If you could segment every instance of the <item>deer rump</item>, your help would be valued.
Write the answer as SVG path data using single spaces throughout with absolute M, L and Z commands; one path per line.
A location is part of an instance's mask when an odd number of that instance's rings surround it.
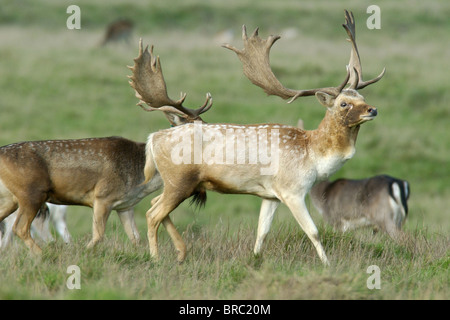
M 361 226 L 366 226 L 373 225 L 384 226 L 387 220 L 392 221 L 399 230 L 408 213 L 409 184 L 405 181 L 386 175 L 382 175 L 374 177 L 360 180 L 340 179 L 330 182 L 320 182 L 311 190 L 311 194 L 313 203 L 318 210 L 323 216 L 326 221 L 334 226 L 342 229 L 343 231 Z

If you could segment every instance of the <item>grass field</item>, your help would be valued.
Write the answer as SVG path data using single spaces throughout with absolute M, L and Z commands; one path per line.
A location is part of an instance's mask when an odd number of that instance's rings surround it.
M 321 87 L 341 83 L 350 50 L 343 27 L 345 8 L 354 11 L 357 25 L 357 40 L 366 79 L 375 76 L 386 66 L 387 73 L 380 82 L 361 91 L 368 103 L 377 107 L 380 114 L 375 120 L 363 125 L 358 136 L 356 155 L 334 177 L 361 178 L 384 173 L 408 180 L 411 185 L 410 212 L 404 228 L 408 237 L 397 244 L 382 234 L 373 235 L 368 229 L 343 234 L 329 229 L 311 206 L 311 211 L 332 266 L 328 268 L 322 266 L 313 247 L 286 207 L 279 208 L 261 256 L 253 257 L 260 200 L 251 196 L 209 194 L 206 208 L 196 211 L 185 202 L 171 214 L 189 248 L 187 260 L 178 266 L 173 248 L 164 229 L 160 232 L 161 262 L 152 261 L 147 250 L 145 215 L 153 194 L 136 207 L 136 219 L 143 242 L 136 248 L 129 243 L 115 214 L 109 220 L 105 240 L 93 250 L 84 249 L 91 236 L 92 213 L 90 208 L 70 207 L 68 220 L 74 243 L 67 246 L 60 240 L 43 248 L 44 256 L 35 260 L 20 241 L 0 255 L 0 299 L 449 299 L 450 130 L 449 73 L 450 48 L 447 41 L 450 30 L 450 3 L 444 0 L 422 1 L 376 1 L 381 9 L 381 30 L 369 30 L 366 26 L 368 1 L 264 1 L 238 0 L 218 1 L 182 0 L 173 5 L 166 1 L 57 1 L 5 0 L 0 11 L 0 145 L 26 140 L 78 138 L 118 135 L 143 142 L 150 132 L 169 127 L 163 114 L 142 112 L 127 80 L 140 36 L 146 44 L 155 44 L 155 53 L 160 54 L 170 97 L 177 98 L 180 91 L 188 93 L 186 105 L 192 108 L 203 103 L 205 92 L 211 92 L 215 104 L 203 118 L 208 122 L 253 123 L 274 122 L 293 125 L 302 117 L 308 130 L 317 127 L 326 111 L 313 97 L 300 99 L 290 105 L 276 97 L 268 97 L 245 78 L 234 54 L 220 47 L 222 31 L 230 30 L 233 35 L 232 44 L 241 48 L 240 30 L 244 22 L 250 31 L 259 25 L 261 37 L 272 33 L 286 35 L 272 48 L 271 63 L 282 83 L 293 88 Z M 105 25 L 122 16 L 136 22 L 132 44 L 119 43 L 99 48 Z M 66 7 L 75 3 L 81 7 L 81 30 L 68 30 Z M 68 265 L 79 265 L 81 272 L 81 290 L 69 290 L 66 285 Z M 370 275 L 366 271 L 371 264 L 379 266 L 381 273 L 381 289 L 368 290 L 366 282 Z

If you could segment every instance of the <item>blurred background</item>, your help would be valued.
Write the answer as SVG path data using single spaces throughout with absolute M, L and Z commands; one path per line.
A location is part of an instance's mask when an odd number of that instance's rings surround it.
M 149 133 L 169 126 L 165 117 L 158 112 L 147 113 L 135 105 L 138 101 L 128 83 L 127 75 L 132 73 L 127 67 L 138 54 L 138 42 L 141 36 L 145 44 L 155 44 L 154 52 L 160 56 L 170 98 L 177 99 L 181 91 L 187 92 L 186 107 L 195 108 L 203 103 L 206 92 L 211 92 L 214 102 L 212 109 L 203 116 L 205 121 L 247 124 L 273 122 L 296 126 L 299 118 L 303 119 L 306 129 L 316 129 L 326 111 L 313 97 L 302 98 L 289 105 L 277 97 L 269 97 L 246 79 L 234 53 L 221 47 L 226 42 L 242 49 L 241 26 L 245 23 L 249 32 L 259 26 L 262 38 L 279 33 L 282 37 L 271 50 L 271 62 L 274 72 L 286 87 L 301 89 L 338 85 L 344 77 L 350 50 L 342 24 L 344 20 L 344 8 L 353 11 L 356 20 L 357 40 L 365 78 L 374 78 L 385 66 L 388 72 L 380 82 L 361 91 L 368 103 L 378 108 L 379 116 L 373 121 L 363 125 L 358 138 L 356 155 L 332 179 L 342 177 L 358 179 L 378 174 L 387 174 L 409 181 L 411 186 L 410 213 L 405 228 L 424 227 L 431 231 L 448 234 L 450 199 L 449 63 L 450 3 L 445 0 L 421 1 L 326 1 L 184 0 L 171 2 L 166 0 L 97 1 L 23 0 L 2 0 L 0 10 L 0 145 L 26 140 L 69 139 L 117 135 L 143 142 Z M 185 203 L 171 215 L 179 228 L 212 226 L 219 222 L 256 224 L 261 200 L 248 196 L 210 194 L 206 208 L 198 212 Z M 69 207 L 69 227 L 72 235 L 89 235 L 91 228 L 91 208 Z M 381 8 L 381 28 L 370 30 L 365 23 L 371 15 L 365 12 L 372 3 Z M 77 5 L 81 10 L 81 29 L 69 30 L 66 22 L 72 14 L 66 12 L 68 5 Z M 138 204 L 136 217 L 141 233 L 145 234 L 145 214 L 153 195 Z M 295 223 L 287 209 L 281 206 L 275 221 Z M 119 221 L 113 213 L 109 228 L 113 228 Z M 322 218 L 315 213 L 313 219 L 320 225 Z M 107 28 L 118 21 L 112 29 Z

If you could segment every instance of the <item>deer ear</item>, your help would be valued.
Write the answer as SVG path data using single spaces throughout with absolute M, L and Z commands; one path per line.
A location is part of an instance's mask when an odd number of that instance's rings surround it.
M 173 112 L 169 112 L 165 111 L 164 113 L 166 117 L 169 121 L 172 127 L 184 124 L 188 122 L 186 118 L 181 115 L 181 114 Z
M 331 95 L 321 91 L 319 91 L 315 93 L 315 95 L 316 97 L 321 104 L 327 107 L 331 107 L 334 103 L 335 97 Z

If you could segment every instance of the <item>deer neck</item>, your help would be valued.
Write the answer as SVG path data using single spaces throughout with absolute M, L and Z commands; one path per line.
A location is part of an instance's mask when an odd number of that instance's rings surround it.
M 355 145 L 357 136 L 359 129 L 359 125 L 351 128 L 345 125 L 342 120 L 337 119 L 328 111 L 317 129 L 310 132 L 310 138 L 312 143 L 310 145 L 315 158 L 318 159 L 316 164 L 317 174 L 317 178 L 320 180 L 327 178 L 341 168 L 344 163 L 351 158 L 352 158 L 355 152 Z
M 341 154 L 344 156 L 352 156 L 355 151 L 355 145 L 360 126 L 349 127 L 345 125 L 343 120 L 332 115 L 330 111 L 327 111 L 325 116 L 319 125 L 317 129 L 313 131 L 314 146 L 316 146 L 316 151 L 323 155 L 335 154 L 336 155 Z

